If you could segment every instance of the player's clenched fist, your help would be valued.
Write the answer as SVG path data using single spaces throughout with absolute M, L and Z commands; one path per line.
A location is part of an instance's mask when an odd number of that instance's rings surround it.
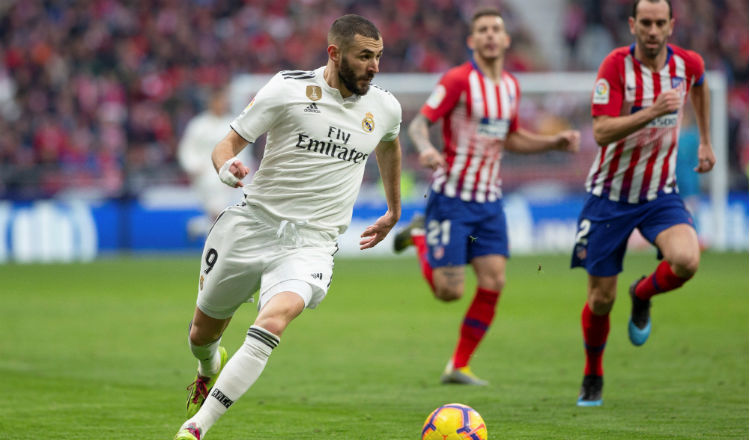
M 559 150 L 569 152 L 578 152 L 580 145 L 580 132 L 577 130 L 566 130 L 558 133 L 557 148 Z
M 682 101 L 682 97 L 678 89 L 671 89 L 660 94 L 656 99 L 652 107 L 657 117 L 666 114 L 675 112 L 680 108 Z
M 234 188 L 243 186 L 242 179 L 249 174 L 249 168 L 243 165 L 241 161 L 236 157 L 232 157 L 225 162 L 219 171 L 219 177 L 222 182 Z

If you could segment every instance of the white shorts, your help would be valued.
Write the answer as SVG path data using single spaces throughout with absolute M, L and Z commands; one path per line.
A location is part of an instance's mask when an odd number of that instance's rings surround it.
M 298 294 L 304 301 L 307 308 L 314 308 L 324 299 L 331 281 L 333 266 L 333 256 L 337 249 L 336 241 L 328 234 L 291 223 L 274 219 L 256 207 L 237 205 L 228 208 L 219 216 L 207 237 L 202 256 L 198 291 L 197 306 L 207 315 L 217 319 L 230 318 L 243 302 L 251 302 L 255 292 L 260 291 L 258 308 L 262 308 L 273 296 L 284 291 L 291 291 Z

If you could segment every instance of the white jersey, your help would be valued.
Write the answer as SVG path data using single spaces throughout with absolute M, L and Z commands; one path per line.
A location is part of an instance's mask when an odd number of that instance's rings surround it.
M 211 157 L 212 151 L 218 142 L 225 137 L 232 119 L 231 115 L 217 115 L 209 111 L 204 111 L 190 120 L 180 141 L 177 154 L 178 161 L 185 172 L 189 174 L 193 190 L 199 198 L 203 208 L 211 217 L 215 217 L 225 208 L 242 200 L 242 192 L 221 182 L 214 167 Z M 253 160 L 247 148 L 239 157 L 245 165 L 252 169 L 254 168 Z
M 337 235 L 345 231 L 351 220 L 353 207 L 361 185 L 366 161 L 380 141 L 396 140 L 400 130 L 401 106 L 389 92 L 372 85 L 366 95 L 343 98 L 338 90 L 329 86 L 323 76 L 325 66 L 312 71 L 282 71 L 275 75 L 257 94 L 247 107 L 230 125 L 241 136 L 249 142 L 253 142 L 264 133 L 268 132 L 265 150 L 258 170 L 250 184 L 244 186 L 247 204 L 259 206 L 274 217 Z

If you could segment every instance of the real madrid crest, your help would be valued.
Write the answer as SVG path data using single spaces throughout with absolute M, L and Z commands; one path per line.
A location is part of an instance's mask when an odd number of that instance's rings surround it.
M 365 132 L 371 133 L 374 129 L 375 124 L 374 121 L 374 117 L 371 113 L 367 112 L 364 119 L 362 121 L 362 127 Z
M 321 99 L 322 95 L 322 91 L 321 87 L 313 85 L 308 85 L 306 88 L 306 95 L 310 100 L 315 101 Z

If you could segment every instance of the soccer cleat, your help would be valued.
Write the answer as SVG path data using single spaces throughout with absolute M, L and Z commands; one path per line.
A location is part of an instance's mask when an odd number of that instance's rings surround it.
M 602 406 L 603 402 L 602 397 L 603 381 L 603 377 L 591 374 L 584 376 L 579 396 L 577 402 L 577 406 L 583 407 Z
M 415 214 L 407 226 L 396 234 L 394 239 L 393 246 L 395 252 L 398 254 L 413 244 L 412 235 L 417 234 L 424 234 L 424 216 L 420 214 Z
M 468 365 L 463 367 L 457 368 L 453 367 L 453 360 L 450 360 L 440 378 L 442 384 L 455 384 L 479 386 L 488 386 L 488 382 L 479 378 L 473 373 Z
M 200 430 L 194 423 L 190 423 L 189 425 L 185 427 L 180 429 L 176 435 L 175 434 L 174 440 L 200 440 L 201 436 Z
M 646 277 L 642 277 L 630 285 L 629 293 L 632 303 L 631 316 L 628 325 L 628 333 L 631 343 L 636 346 L 643 345 L 647 340 L 651 331 L 650 308 L 651 304 L 651 300 L 643 300 L 637 297 L 635 293 L 636 287 L 640 281 Z
M 219 374 L 222 370 L 227 362 L 228 356 L 225 348 L 220 346 L 218 349 L 221 360 L 219 371 L 215 375 L 210 377 L 197 375 L 196 380 L 186 388 L 189 392 L 187 402 L 187 418 L 193 417 L 198 411 L 203 404 L 208 395 L 211 388 L 214 384 Z

